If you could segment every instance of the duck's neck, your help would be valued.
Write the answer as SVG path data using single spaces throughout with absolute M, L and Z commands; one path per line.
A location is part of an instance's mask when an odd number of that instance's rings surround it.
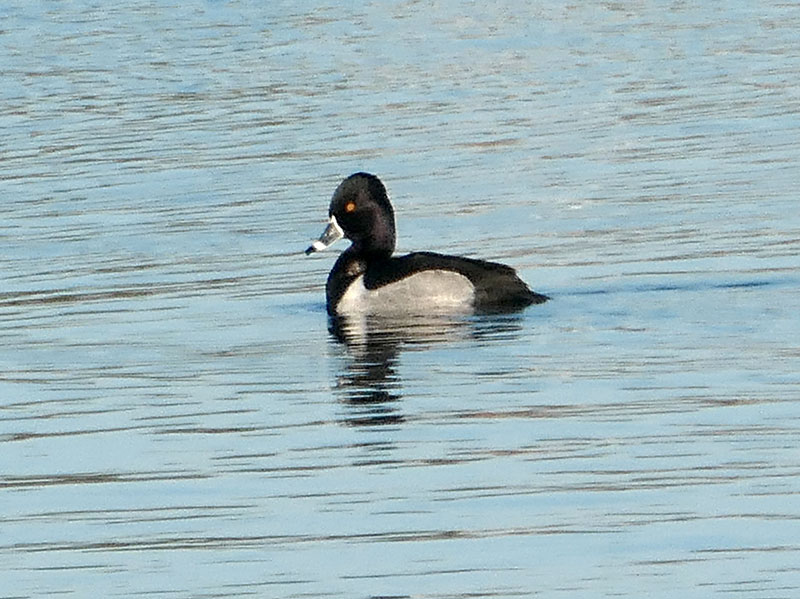
M 350 248 L 345 251 L 342 256 L 346 254 L 352 259 L 358 259 L 367 262 L 372 262 L 384 260 L 390 258 L 394 250 L 394 246 L 393 239 L 391 244 L 377 244 L 372 241 L 366 244 L 354 241 Z

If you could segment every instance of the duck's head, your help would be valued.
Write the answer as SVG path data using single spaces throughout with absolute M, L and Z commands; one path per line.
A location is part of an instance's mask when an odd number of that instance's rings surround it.
M 306 250 L 306 254 L 321 251 L 343 237 L 351 240 L 354 252 L 373 257 L 389 257 L 394 251 L 396 239 L 394 213 L 384 185 L 375 175 L 359 172 L 348 177 L 338 186 L 333 195 L 329 210 L 329 223 L 321 236 Z

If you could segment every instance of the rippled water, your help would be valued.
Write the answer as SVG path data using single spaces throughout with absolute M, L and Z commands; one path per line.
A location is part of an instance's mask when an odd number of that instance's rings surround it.
M 582 5 L 454 2 L 347 5 L 305 2 L 133 2 L 113 6 L 79 1 L 54 3 L 9 2 L 1 10 L 0 276 L 0 310 L 0 573 L 3 597 L 81 596 L 258 597 L 702 597 L 795 598 L 800 592 L 800 216 L 796 191 L 800 151 L 800 8 L 791 4 L 610 3 Z M 425 249 L 505 261 L 552 301 L 512 316 L 428 318 L 411 322 L 373 321 L 328 331 L 323 284 L 336 252 L 305 258 L 302 251 L 323 225 L 330 195 L 341 178 L 359 169 L 381 175 L 396 204 L 401 251 Z

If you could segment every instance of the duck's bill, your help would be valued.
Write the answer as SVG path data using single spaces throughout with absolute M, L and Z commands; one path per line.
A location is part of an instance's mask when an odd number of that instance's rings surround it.
M 331 215 L 329 223 L 318 240 L 314 241 L 305 251 L 306 256 L 315 252 L 322 251 L 340 239 L 344 237 L 344 232 L 338 224 L 335 217 Z

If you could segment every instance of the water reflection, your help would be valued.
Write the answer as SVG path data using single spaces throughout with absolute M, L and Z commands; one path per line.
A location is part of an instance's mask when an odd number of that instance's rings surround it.
M 348 425 L 363 426 L 394 424 L 405 421 L 398 402 L 401 398 L 402 381 L 396 370 L 402 351 L 421 351 L 440 344 L 451 344 L 468 341 L 472 344 L 514 339 L 521 327 L 519 314 L 486 315 L 444 314 L 406 315 L 382 315 L 367 314 L 354 317 L 335 317 L 330 320 L 329 329 L 334 341 L 347 347 L 347 362 L 337 376 L 337 388 L 349 409 L 345 421 Z

